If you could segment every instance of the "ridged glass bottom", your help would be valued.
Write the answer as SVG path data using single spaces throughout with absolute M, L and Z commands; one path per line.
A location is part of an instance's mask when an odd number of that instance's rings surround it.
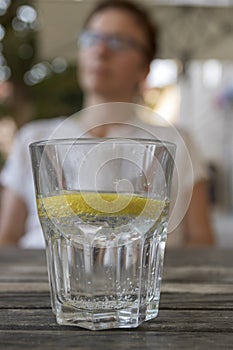
M 108 241 L 103 241 L 100 236 L 91 243 L 86 241 L 70 239 L 59 233 L 53 224 L 46 222 L 44 228 L 47 246 L 47 259 L 48 263 L 52 305 L 58 324 L 73 325 L 95 330 L 111 328 L 135 328 L 143 322 L 156 317 L 158 313 L 162 269 L 166 237 L 166 217 L 148 230 L 139 232 L 134 229 L 125 233 L 124 238 L 116 241 L 116 234 L 112 240 L 108 235 Z
M 142 322 L 156 317 L 158 313 L 159 301 L 151 303 L 150 307 L 150 311 L 148 314 L 148 305 L 142 305 L 139 309 L 131 308 L 119 310 L 96 310 L 90 311 L 79 309 L 69 306 L 63 304 L 57 305 L 56 314 L 57 322 L 62 325 L 69 325 L 78 326 L 89 329 L 94 330 L 101 330 L 111 328 L 133 328 L 139 326 Z

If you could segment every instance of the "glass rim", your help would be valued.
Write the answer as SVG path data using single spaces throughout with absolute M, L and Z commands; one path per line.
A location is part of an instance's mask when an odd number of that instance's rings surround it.
M 133 142 L 138 142 L 138 143 L 151 145 L 154 144 L 160 146 L 168 146 L 175 149 L 176 148 L 176 144 L 172 142 L 164 140 L 159 139 L 141 138 L 119 137 L 92 137 L 90 138 L 70 138 L 48 139 L 44 139 L 33 142 L 29 144 L 30 149 L 31 148 L 39 146 L 61 145 L 82 144 L 94 144 L 107 142 L 105 143 L 131 144 Z

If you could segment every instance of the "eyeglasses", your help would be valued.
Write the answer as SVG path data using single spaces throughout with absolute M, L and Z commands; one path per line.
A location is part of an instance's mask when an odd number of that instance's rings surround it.
M 134 49 L 140 51 L 145 54 L 147 54 L 148 50 L 142 45 L 138 42 L 132 38 L 125 38 L 119 35 L 111 35 L 98 32 L 94 32 L 89 30 L 84 30 L 79 37 L 78 42 L 79 47 L 83 49 L 84 48 L 89 48 L 94 46 L 102 42 L 110 49 L 115 52 L 121 51 L 125 51 L 130 49 Z

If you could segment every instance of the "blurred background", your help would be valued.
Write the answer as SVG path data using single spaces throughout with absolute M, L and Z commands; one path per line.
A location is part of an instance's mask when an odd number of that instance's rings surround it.
M 172 123 L 189 129 L 195 137 L 203 152 L 209 171 L 209 194 L 211 202 L 211 213 L 219 245 L 224 246 L 233 246 L 233 19 L 233 0 L 144 0 L 143 4 L 147 6 L 159 29 L 159 50 L 157 58 L 152 62 L 151 70 L 145 85 L 144 102 Z M 95 1 L 87 0 L 0 0 L 0 170 L 10 152 L 15 133 L 19 127 L 34 119 L 68 116 L 80 109 L 82 105 L 82 93 L 79 87 L 78 73 L 76 69 L 77 38 L 84 19 Z

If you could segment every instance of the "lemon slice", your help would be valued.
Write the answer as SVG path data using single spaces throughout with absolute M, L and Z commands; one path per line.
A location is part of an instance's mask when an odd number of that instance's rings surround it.
M 51 217 L 64 217 L 76 215 L 106 216 L 115 216 L 124 215 L 137 216 L 141 215 L 152 218 L 158 215 L 158 211 L 161 212 L 166 202 L 140 196 L 112 193 L 83 192 L 81 193 L 71 193 L 41 198 L 40 197 L 37 201 L 38 212 L 40 217 L 46 216 Z

